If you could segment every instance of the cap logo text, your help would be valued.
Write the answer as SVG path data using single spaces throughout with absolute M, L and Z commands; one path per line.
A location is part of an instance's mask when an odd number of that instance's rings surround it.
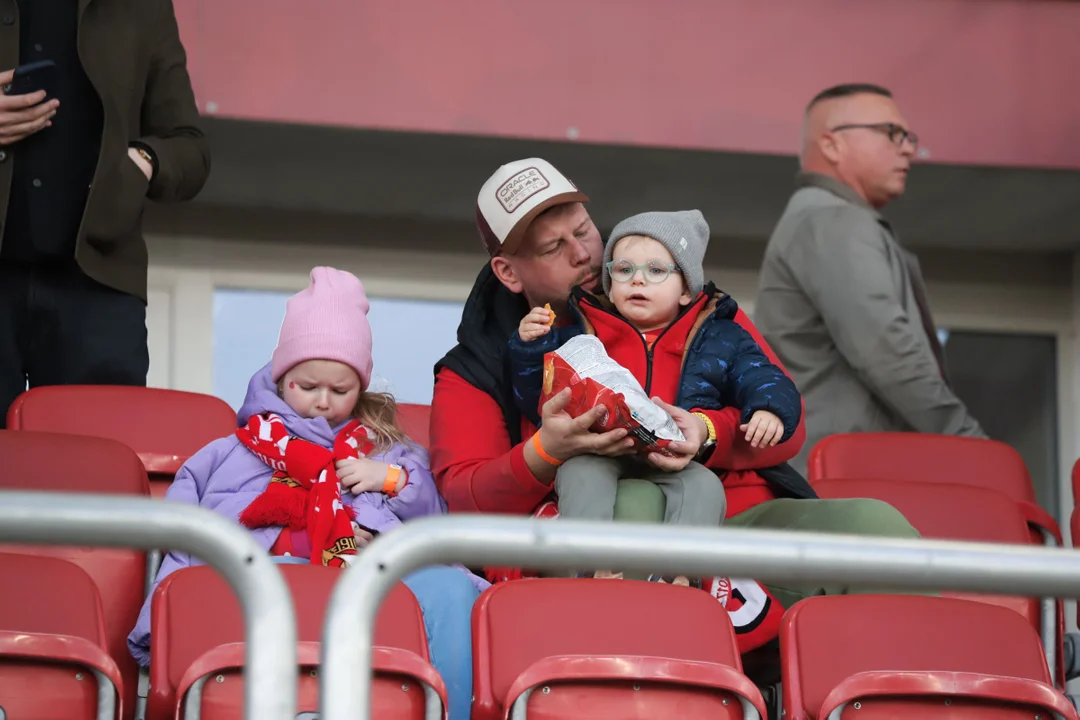
M 512 214 L 526 201 L 538 193 L 550 187 L 550 183 L 542 173 L 535 167 L 528 167 L 510 178 L 496 190 L 496 197 L 503 208 L 507 213 Z

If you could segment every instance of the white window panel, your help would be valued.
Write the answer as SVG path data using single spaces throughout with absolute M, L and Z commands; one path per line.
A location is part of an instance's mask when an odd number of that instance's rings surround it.
M 171 293 L 165 289 L 150 288 L 148 292 L 147 315 L 148 347 L 150 360 L 147 381 L 148 387 L 171 388 L 171 366 L 172 348 L 170 332 L 171 328 L 172 298 Z

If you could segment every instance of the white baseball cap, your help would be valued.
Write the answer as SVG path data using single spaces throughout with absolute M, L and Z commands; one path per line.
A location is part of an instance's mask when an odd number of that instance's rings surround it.
M 477 226 L 486 249 L 492 257 L 504 253 L 511 253 L 517 248 L 528 226 L 535 217 L 552 206 L 575 202 L 588 202 L 588 197 L 550 163 L 540 158 L 528 158 L 503 165 L 484 183 L 478 195 L 476 213 Z

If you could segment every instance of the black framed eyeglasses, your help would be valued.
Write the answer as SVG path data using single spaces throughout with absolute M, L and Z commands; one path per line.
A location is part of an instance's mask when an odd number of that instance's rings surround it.
M 838 126 L 831 129 L 830 132 L 836 132 L 853 129 L 868 129 L 877 131 L 885 134 L 894 145 L 902 146 L 905 141 L 910 142 L 913 147 L 917 148 L 919 144 L 919 139 L 917 134 L 899 125 L 892 123 L 869 123 L 867 124 L 847 124 Z
M 658 261 L 650 261 L 643 265 L 636 265 L 627 260 L 609 261 L 606 266 L 612 281 L 619 283 L 630 282 L 640 270 L 647 283 L 663 283 L 671 273 L 681 273 L 680 268 L 674 264 L 663 263 Z

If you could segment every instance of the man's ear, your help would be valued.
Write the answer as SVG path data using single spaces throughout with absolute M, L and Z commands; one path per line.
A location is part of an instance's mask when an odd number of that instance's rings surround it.
M 840 145 L 841 141 L 836 134 L 825 132 L 817 141 L 818 148 L 822 156 L 832 164 L 835 165 L 839 163 L 840 155 Z
M 514 293 L 523 293 L 523 287 L 511 263 L 507 258 L 501 256 L 497 256 L 491 259 L 491 266 L 494 273 L 498 280 L 508 289 Z

